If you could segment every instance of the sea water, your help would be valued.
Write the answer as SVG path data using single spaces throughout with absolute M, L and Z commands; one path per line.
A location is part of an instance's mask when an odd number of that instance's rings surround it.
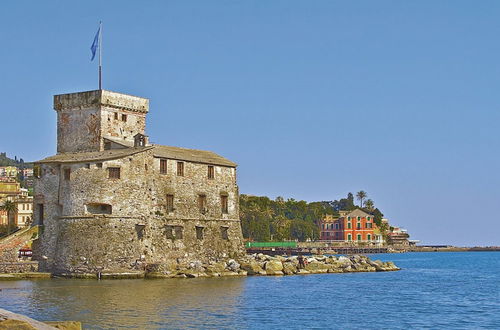
M 76 280 L 60 279 L 0 282 L 0 307 L 41 320 L 80 320 L 85 328 L 100 329 L 120 328 L 147 329 L 207 328 L 216 329 L 461 329 L 500 329 L 500 252 L 446 252 L 441 253 L 415 253 L 370 255 L 372 259 L 395 262 L 403 270 L 394 272 L 361 273 L 266 277 L 141 280 Z

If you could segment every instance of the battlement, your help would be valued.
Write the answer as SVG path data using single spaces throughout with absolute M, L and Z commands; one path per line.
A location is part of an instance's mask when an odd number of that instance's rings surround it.
M 54 110 L 59 111 L 64 110 L 83 109 L 88 108 L 105 107 L 136 112 L 147 113 L 149 109 L 149 99 L 139 97 L 105 90 L 96 90 L 92 91 L 55 95 L 54 98 Z

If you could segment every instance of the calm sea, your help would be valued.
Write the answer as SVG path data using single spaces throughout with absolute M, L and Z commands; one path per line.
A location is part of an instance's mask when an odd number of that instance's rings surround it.
M 307 275 L 303 276 L 195 279 L 143 280 L 66 280 L 60 279 L 29 281 L 0 282 L 0 307 L 24 314 L 40 320 L 81 320 L 86 328 L 107 329 L 113 328 L 162 329 L 193 328 L 231 329 L 358 329 L 362 328 L 379 329 L 500 329 L 500 252 L 466 252 L 462 253 L 417 253 L 372 255 L 373 259 L 392 260 L 403 269 L 399 272 Z

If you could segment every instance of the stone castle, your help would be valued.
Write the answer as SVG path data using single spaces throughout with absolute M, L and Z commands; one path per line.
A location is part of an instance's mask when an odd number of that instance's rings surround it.
M 43 231 L 34 247 L 34 254 L 40 261 L 41 270 L 59 273 L 121 272 L 141 269 L 149 265 L 168 265 L 189 260 L 198 260 L 202 262 L 244 254 L 238 204 L 238 188 L 236 180 L 236 164 L 212 152 L 149 144 L 145 131 L 149 103 L 148 99 L 102 90 L 54 95 L 54 108 L 57 113 L 57 154 L 35 163 L 34 223 L 43 226 Z

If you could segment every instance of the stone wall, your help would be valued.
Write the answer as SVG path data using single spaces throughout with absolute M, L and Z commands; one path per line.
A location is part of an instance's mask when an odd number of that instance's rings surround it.
M 35 253 L 42 270 L 63 273 L 94 272 L 99 270 L 113 272 L 140 270 L 147 264 L 167 265 L 173 262 L 183 262 L 187 260 L 199 260 L 205 262 L 244 253 L 238 206 L 238 188 L 236 184 L 236 169 L 232 167 L 214 165 L 214 179 L 208 179 L 208 164 L 204 164 L 184 161 L 184 176 L 178 176 L 176 169 L 178 160 L 167 158 L 167 173 L 160 174 L 160 158 L 155 158 L 151 149 L 146 150 L 123 158 L 93 163 L 42 164 L 43 175 L 36 183 L 35 204 L 44 203 L 44 230 Z M 110 207 L 110 214 L 91 214 L 95 208 L 88 205 L 106 205 Z M 200 212 L 198 205 L 199 194 L 207 196 L 206 212 Z M 109 179 L 109 167 L 120 168 L 120 179 Z M 166 194 L 174 195 L 174 210 L 170 213 L 166 205 Z M 227 213 L 222 211 L 221 196 L 227 197 L 228 203 Z M 70 180 L 64 178 L 64 169 L 70 169 Z M 35 222 L 38 215 L 35 209 Z
M 0 262 L 0 273 L 18 273 L 37 272 L 38 270 L 38 262 L 34 261 L 24 261 L 20 262 Z
M 149 100 L 133 96 L 101 90 L 87 92 L 56 95 L 54 99 L 54 108 L 57 112 L 57 153 L 96 151 L 102 151 L 104 147 L 102 137 L 109 136 L 133 142 L 133 136 L 138 133 L 145 134 L 145 116 L 149 109 Z

